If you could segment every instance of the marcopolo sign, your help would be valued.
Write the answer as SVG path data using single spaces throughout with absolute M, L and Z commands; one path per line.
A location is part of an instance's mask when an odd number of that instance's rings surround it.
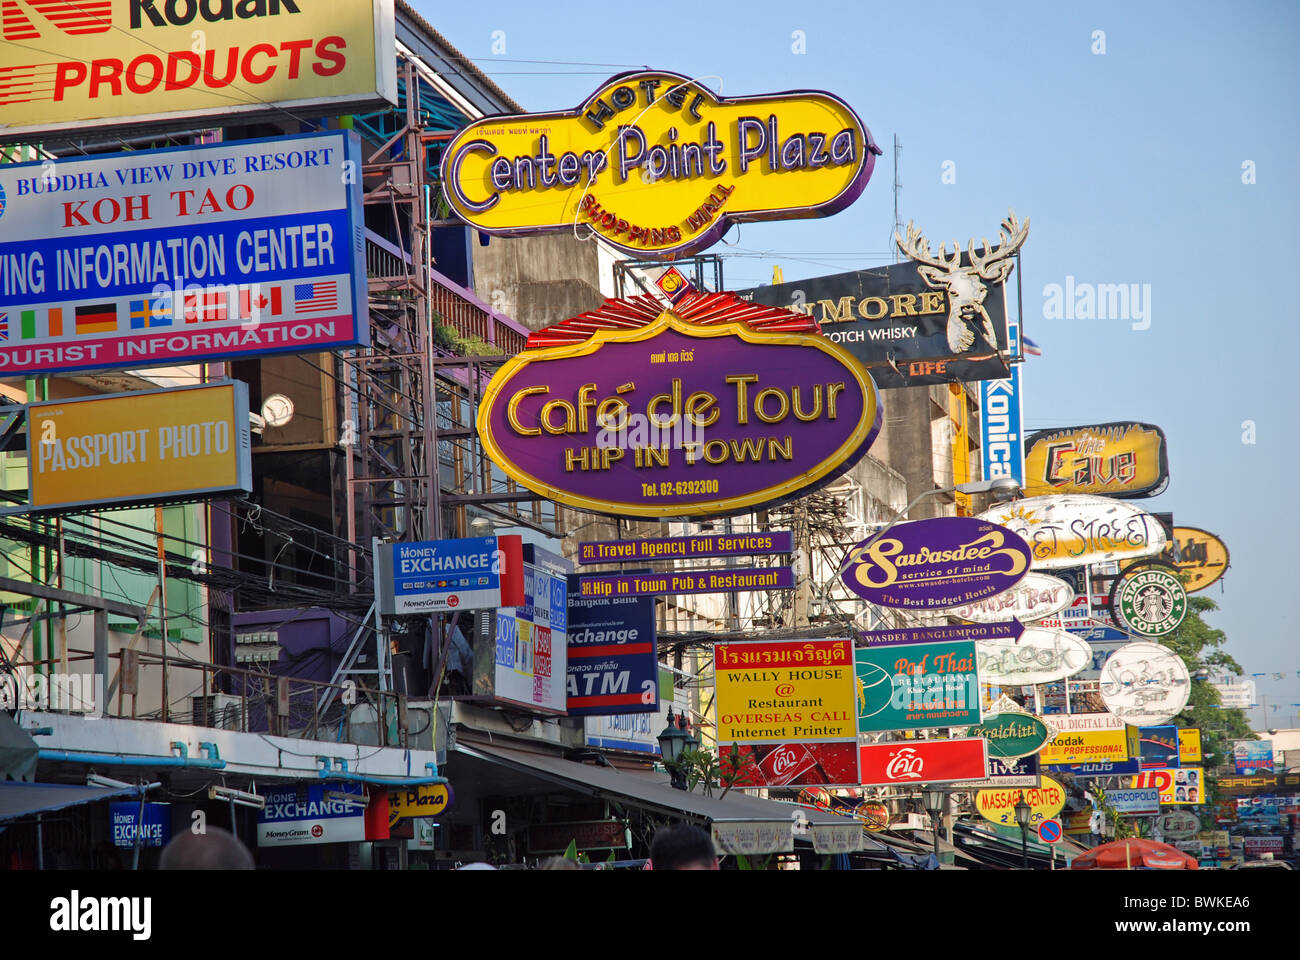
M 367 345 L 369 334 L 358 135 L 345 131 L 147 151 L 134 151 L 0 167 L 0 287 L 0 377 L 62 373 L 83 369 L 144 367 Z
M 1050 617 L 1063 611 L 1073 603 L 1076 594 L 1070 584 L 1056 577 L 1031 571 L 1015 586 L 991 597 L 952 608 L 946 612 L 963 620 L 982 623 L 1000 622 L 1015 619 L 1025 623 Z
M 996 506 L 980 515 L 982 519 L 1007 527 L 1030 543 L 1033 550 L 1034 568 L 1060 569 L 1118 559 L 1134 559 L 1159 554 L 1167 540 L 1163 527 L 1156 518 L 1127 503 L 1108 498 L 1088 495 L 1050 495 L 1030 498 Z
M 478 433 L 491 459 L 510 477 L 543 497 L 583 509 L 634 517 L 687 517 L 732 513 L 804 494 L 848 470 L 866 451 L 880 429 L 881 413 L 876 390 L 867 372 L 847 354 L 818 335 L 810 321 L 786 311 L 755 308 L 729 294 L 701 295 L 665 311 L 650 297 L 607 302 L 604 308 L 531 336 L 529 348 L 506 363 L 491 380 L 478 413 Z
M 9 0 L 3 4 L 3 42 L 0 47 L 0 139 L 32 141 L 54 131 L 291 111 L 296 114 L 319 107 L 341 115 L 360 107 L 396 103 L 394 0 L 335 0 L 327 5 L 301 0 Z
M 51 510 L 93 505 L 190 499 L 252 490 L 248 394 L 246 384 L 235 382 L 29 404 L 28 411 L 28 468 L 32 510 Z
M 676 257 L 708 248 L 736 222 L 814 217 L 832 214 L 852 203 L 865 187 L 880 151 L 853 110 L 838 98 L 823 92 L 800 91 L 755 97 L 725 98 L 685 76 L 665 71 L 641 71 L 614 76 L 573 111 L 487 117 L 462 129 L 443 152 L 444 192 L 453 210 L 473 227 L 490 234 L 509 235 L 571 230 L 581 222 L 617 249 L 641 257 Z
M 975 665 L 974 643 L 969 640 L 909 645 L 889 645 L 855 650 L 856 694 L 859 733 L 937 727 L 960 726 L 980 720 L 979 680 Z
M 1017 584 L 1027 573 L 1031 560 L 1028 546 L 1020 537 L 992 523 L 969 517 L 945 517 L 898 524 L 882 535 L 873 536 L 850 550 L 841 577 L 851 590 L 867 600 L 884 606 L 914 609 L 938 609 L 995 595 Z
M 1158 426 L 1136 422 L 1121 422 L 1041 431 L 1027 438 L 1025 460 L 1025 495 L 1030 496 L 1053 494 L 1088 494 L 1124 498 L 1156 496 L 1167 486 L 1169 476 L 1165 435 Z
M 896 243 L 911 260 L 901 264 L 749 289 L 740 293 L 753 301 L 803 311 L 818 320 L 828 338 L 846 348 L 868 367 L 881 389 L 943 383 L 1000 380 L 1008 376 L 1007 354 L 1011 354 L 1004 283 L 1014 264 L 1014 255 L 1026 239 L 1029 223 L 1020 224 L 1013 213 L 1002 225 L 998 246 L 975 251 L 972 240 L 966 253 L 957 247 L 950 258 L 943 244 L 936 256 L 922 233 L 909 223 L 906 238 L 896 236 Z

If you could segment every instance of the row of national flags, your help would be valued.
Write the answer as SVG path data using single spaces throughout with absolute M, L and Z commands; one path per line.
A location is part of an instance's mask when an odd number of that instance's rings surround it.
M 140 298 L 126 301 L 126 317 L 131 331 L 197 323 L 254 319 L 275 319 L 288 313 L 298 316 L 325 315 L 339 310 L 338 281 L 312 282 L 268 286 L 256 291 L 244 288 L 233 291 L 228 288 L 196 291 L 184 296 L 180 310 L 173 310 L 170 296 Z M 80 336 L 117 333 L 120 328 L 118 302 L 79 305 L 74 308 L 57 307 L 20 310 L 0 310 L 0 341 L 51 339 L 73 334 Z

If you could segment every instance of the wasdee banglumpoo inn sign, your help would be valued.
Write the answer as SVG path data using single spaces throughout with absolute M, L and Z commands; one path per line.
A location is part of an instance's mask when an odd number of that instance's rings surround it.
M 442 154 L 446 199 L 459 216 L 483 232 L 504 235 L 570 230 L 583 223 L 618 249 L 640 256 L 674 257 L 704 249 L 718 240 L 734 222 L 826 216 L 852 203 L 865 187 L 880 151 L 864 124 L 847 104 L 827 92 L 799 91 L 754 97 L 722 98 L 702 84 L 669 71 L 642 71 L 614 76 L 574 110 L 483 118 L 461 130 Z
M 651 297 L 607 301 L 602 308 L 529 336 L 528 348 L 505 364 L 489 384 L 478 413 L 477 430 L 488 455 L 507 475 L 542 497 L 583 509 L 638 517 L 688 517 L 731 513 L 800 496 L 842 474 L 864 454 L 880 430 L 881 414 L 877 391 L 867 371 L 845 351 L 820 336 L 815 321 L 783 309 L 751 305 L 730 294 L 690 294 L 668 310 Z

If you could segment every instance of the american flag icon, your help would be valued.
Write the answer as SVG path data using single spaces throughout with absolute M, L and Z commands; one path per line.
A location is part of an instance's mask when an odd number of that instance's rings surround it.
M 294 301 L 297 313 L 306 313 L 332 311 L 338 309 L 337 288 L 336 281 L 294 284 Z

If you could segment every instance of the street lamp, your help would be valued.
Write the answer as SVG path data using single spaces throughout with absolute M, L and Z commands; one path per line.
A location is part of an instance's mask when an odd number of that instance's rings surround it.
M 699 748 L 700 740 L 687 732 L 688 726 L 684 712 L 674 716 L 670 705 L 667 719 L 667 726 L 657 737 L 661 750 L 664 766 L 669 770 L 671 777 L 671 786 L 676 789 L 687 790 L 686 775 L 680 763 L 683 752 Z
M 865 540 L 862 544 L 850 551 L 841 565 L 839 573 L 843 574 L 853 561 L 855 557 L 879 539 L 895 525 L 904 519 L 915 505 L 925 498 L 954 492 L 965 494 L 992 493 L 995 500 L 1001 502 L 1017 498 L 1021 491 L 1020 484 L 1012 477 L 1000 477 L 992 479 L 968 482 L 949 487 L 924 491 L 917 496 L 901 511 L 883 527 Z
M 1028 869 L 1027 854 L 1027 832 L 1033 808 L 1024 800 L 1023 793 L 1014 808 L 1014 814 L 1022 835 L 1022 869 Z
M 934 836 L 934 853 L 937 860 L 940 856 L 939 842 L 940 824 L 940 819 L 946 811 L 947 801 L 947 793 L 943 789 L 931 787 L 923 791 L 923 800 L 925 807 L 931 818 Z

